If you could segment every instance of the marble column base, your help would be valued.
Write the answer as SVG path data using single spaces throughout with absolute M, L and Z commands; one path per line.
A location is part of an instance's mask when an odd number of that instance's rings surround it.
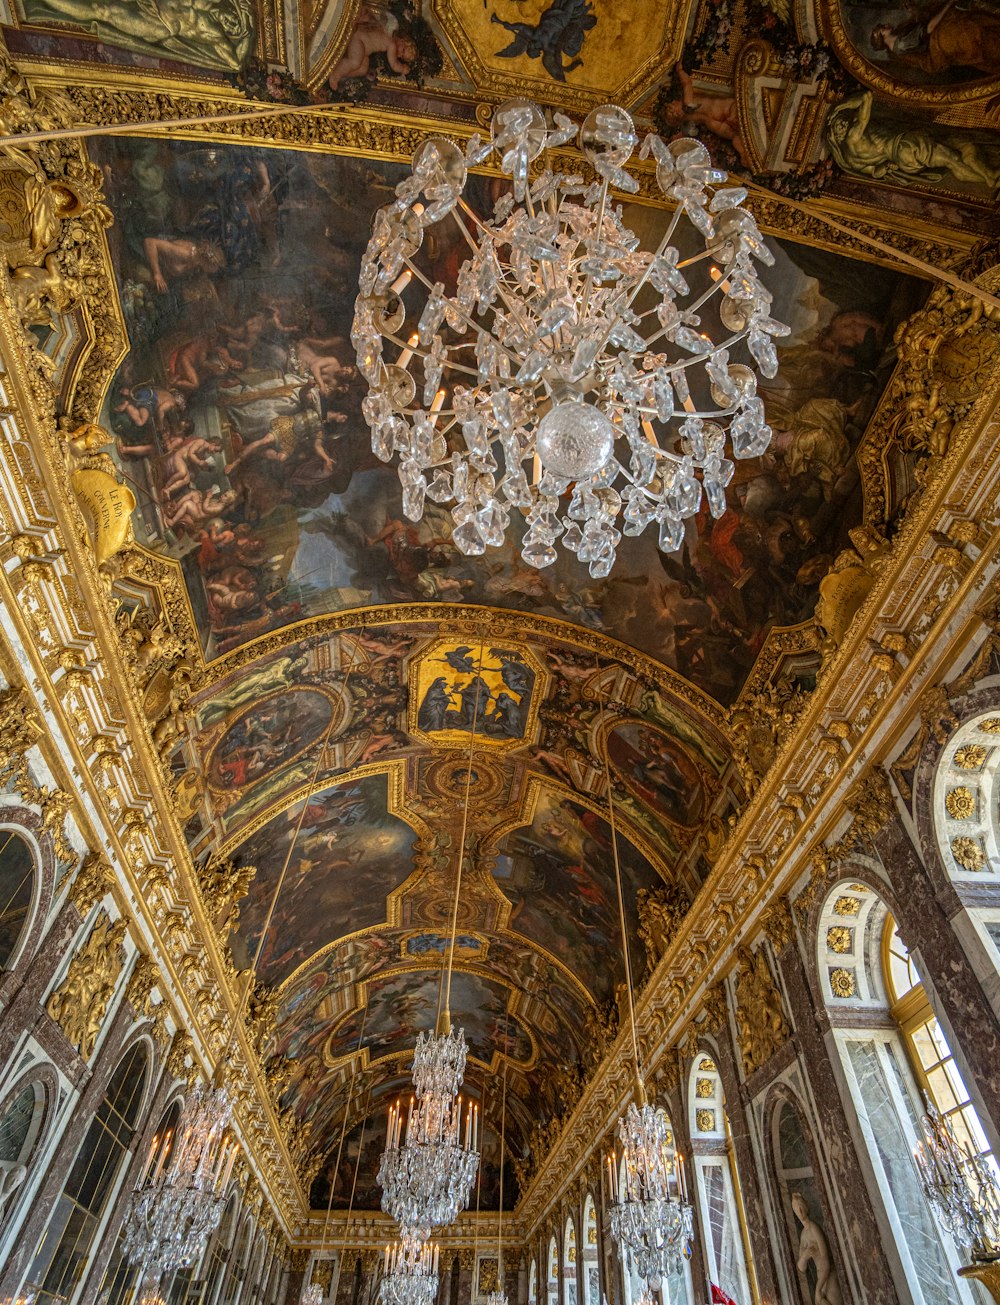
M 976 1280 L 982 1283 L 991 1294 L 994 1300 L 1000 1305 L 1000 1262 L 991 1262 L 971 1265 L 958 1269 L 959 1276 Z

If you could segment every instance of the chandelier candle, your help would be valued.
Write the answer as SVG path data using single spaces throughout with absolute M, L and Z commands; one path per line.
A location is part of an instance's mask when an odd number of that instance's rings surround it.
M 447 138 L 431 137 L 414 154 L 411 176 L 396 187 L 396 201 L 378 212 L 361 271 L 352 338 L 370 392 L 362 405 L 378 458 L 398 462 L 404 514 L 418 522 L 428 500 L 451 508 L 454 546 L 469 556 L 502 545 L 514 514 L 522 518 L 521 556 L 539 569 L 557 560 L 557 542 L 587 564 L 592 577 L 609 575 L 622 534 L 636 535 L 655 522 L 663 551 L 679 551 L 704 498 L 713 517 L 723 515 L 736 459 L 760 457 L 771 440 L 752 362 L 768 378 L 778 369 L 773 337 L 789 331 L 770 315 L 771 298 L 754 265 L 774 261 L 744 203 L 747 193 L 714 167 L 702 142 L 647 135 L 638 152 L 653 161 L 659 190 L 675 208 L 655 249 L 642 250 L 613 195 L 637 193 L 638 183 L 625 166 L 640 143 L 629 114 L 614 105 L 593 110 L 579 128 L 559 112 L 550 127 L 541 108 L 526 100 L 510 100 L 497 110 L 489 143 L 474 137 L 464 152 Z M 471 251 L 448 290 L 421 269 L 419 255 L 427 229 L 450 218 Z M 493 154 L 512 185 L 488 217 L 476 212 L 464 196 L 469 170 Z M 530 180 L 529 167 L 543 152 L 575 139 L 596 180 L 543 168 Z M 406 341 L 399 332 L 416 322 Z

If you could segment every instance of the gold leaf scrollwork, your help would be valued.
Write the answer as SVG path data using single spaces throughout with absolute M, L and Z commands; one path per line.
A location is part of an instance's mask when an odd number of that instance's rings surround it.
M 49 1015 L 61 1027 L 69 1042 L 78 1049 L 82 1058 L 87 1061 L 92 1054 L 110 1001 L 124 962 L 121 945 L 127 932 L 124 918 L 114 922 L 103 911 L 84 945 L 73 958 L 63 982 L 49 998 L 46 1008 Z

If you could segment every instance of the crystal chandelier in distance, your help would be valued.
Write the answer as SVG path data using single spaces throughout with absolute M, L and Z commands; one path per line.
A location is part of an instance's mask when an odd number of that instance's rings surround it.
M 949 1117 L 941 1115 L 932 1103 L 922 1121 L 924 1140 L 915 1147 L 914 1161 L 928 1200 L 943 1227 L 949 1232 L 958 1246 L 968 1250 L 973 1263 L 992 1263 L 1000 1261 L 1000 1189 L 995 1172 L 986 1158 L 959 1142 Z
M 380 1305 L 433 1305 L 437 1293 L 439 1278 L 439 1247 L 431 1245 L 419 1239 L 403 1236 L 399 1242 L 386 1248 L 379 1294 Z
M 729 187 L 699 141 L 646 136 L 639 155 L 654 157 L 659 190 L 676 207 L 655 250 L 642 250 L 610 192 L 637 193 L 638 183 L 625 167 L 639 142 L 630 115 L 614 105 L 592 110 L 580 128 L 558 112 L 550 129 L 540 107 L 515 99 L 497 109 L 490 143 L 474 137 L 465 152 L 446 138 L 430 138 L 414 154 L 411 177 L 396 186 L 397 201 L 379 211 L 362 266 L 352 334 L 360 370 L 371 386 L 363 407 L 377 457 L 398 461 L 404 514 L 419 521 L 427 499 L 451 507 L 455 548 L 470 556 L 503 544 L 513 513 L 523 516 L 522 559 L 539 569 L 556 561 L 558 539 L 600 578 L 611 571 L 622 532 L 636 536 L 655 521 L 662 550 L 678 551 L 704 496 L 713 516 L 723 515 L 735 458 L 757 458 L 771 440 L 752 367 L 730 357 L 742 348 L 768 378 L 778 367 L 772 337 L 789 331 L 770 316 L 771 295 L 759 280 L 754 262 L 774 263 L 739 187 Z M 470 250 L 451 295 L 414 262 L 427 228 L 452 216 Z M 468 170 L 495 152 L 512 187 L 485 221 L 462 198 Z M 544 170 L 531 181 L 528 166 L 543 152 L 576 137 L 598 180 Z M 424 292 L 423 306 L 406 304 L 410 286 Z M 400 336 L 419 308 L 415 334 Z M 681 243 L 702 246 L 685 258 Z
M 628 1255 L 637 1274 L 645 1279 L 652 1292 L 658 1289 L 663 1278 L 680 1271 L 693 1231 L 693 1210 L 689 1202 L 682 1156 L 671 1152 L 672 1142 L 665 1115 L 643 1100 L 640 1105 L 631 1102 L 618 1127 L 624 1165 L 624 1181 L 620 1185 L 614 1154 L 608 1156 L 607 1173 L 611 1199 L 610 1220 L 611 1232 L 623 1255 Z
M 154 1138 L 146 1180 L 132 1195 L 122 1228 L 122 1250 L 128 1261 L 141 1267 L 148 1282 L 158 1280 L 162 1275 L 196 1263 L 220 1221 L 225 1202 L 225 1193 L 237 1154 L 238 1144 L 225 1133 L 231 1120 L 231 1103 L 225 1088 L 200 1085 L 190 1094 L 178 1121 L 176 1137 Z
M 478 1105 L 471 1101 L 467 1104 L 463 1129 L 461 1096 L 457 1093 L 463 1081 L 467 1050 L 463 1029 L 453 1030 L 446 1016 L 446 1024 L 433 1035 L 422 1032 L 416 1040 L 412 1074 L 415 1089 L 405 1126 L 400 1102 L 390 1107 L 386 1145 L 377 1174 L 383 1189 L 382 1208 L 399 1223 L 404 1242 L 425 1240 L 433 1229 L 449 1225 L 466 1206 L 478 1168 Z

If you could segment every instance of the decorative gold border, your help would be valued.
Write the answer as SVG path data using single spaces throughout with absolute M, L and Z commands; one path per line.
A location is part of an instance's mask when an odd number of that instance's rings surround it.
M 817 0 L 816 7 L 822 33 L 847 71 L 859 81 L 895 101 L 926 112 L 955 105 L 975 104 L 996 95 L 1000 87 L 1000 75 L 978 79 L 962 84 L 943 87 L 930 84 L 912 85 L 896 80 L 868 61 L 855 47 L 843 22 L 840 0 Z M 987 107 L 983 104 L 984 114 L 983 128 L 989 129 L 991 124 L 985 120 Z

